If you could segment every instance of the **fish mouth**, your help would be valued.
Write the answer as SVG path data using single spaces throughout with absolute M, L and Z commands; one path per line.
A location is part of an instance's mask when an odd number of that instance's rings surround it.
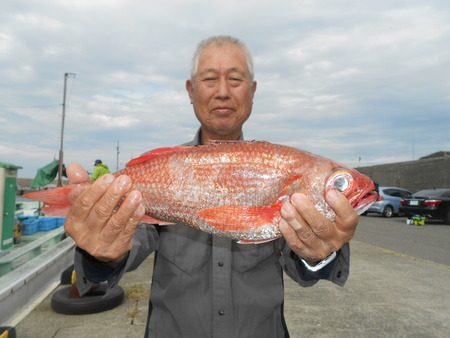
M 378 200 L 378 193 L 376 190 L 375 186 L 365 190 L 361 195 L 362 197 L 357 201 L 355 206 L 354 207 L 354 208 L 358 215 L 360 215 L 367 211 L 374 202 Z

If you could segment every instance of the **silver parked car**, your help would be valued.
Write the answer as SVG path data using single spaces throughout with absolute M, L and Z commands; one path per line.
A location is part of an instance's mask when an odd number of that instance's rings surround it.
M 410 198 L 412 194 L 408 190 L 398 187 L 388 187 L 378 186 L 380 200 L 373 203 L 367 211 L 366 213 L 375 213 L 380 214 L 385 217 L 391 217 L 399 214 L 399 209 L 401 200 L 406 198 Z

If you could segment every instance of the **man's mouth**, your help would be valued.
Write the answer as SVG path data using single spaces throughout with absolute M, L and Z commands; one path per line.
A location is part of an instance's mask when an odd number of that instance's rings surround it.
M 230 107 L 216 107 L 212 109 L 212 113 L 213 112 L 219 115 L 227 115 L 235 111 L 236 110 Z

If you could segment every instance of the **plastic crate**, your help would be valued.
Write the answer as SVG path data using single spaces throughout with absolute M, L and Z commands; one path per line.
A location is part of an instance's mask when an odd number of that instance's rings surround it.
M 40 217 L 36 215 L 19 215 L 15 217 L 20 221 L 21 222 L 22 222 L 28 219 L 37 219 Z
M 48 231 L 56 228 L 57 226 L 56 220 L 57 221 L 55 217 L 40 217 L 39 220 L 39 228 L 38 226 L 39 231 Z
M 37 218 L 27 218 L 22 221 L 22 234 L 25 235 L 31 235 L 37 232 L 38 232 L 39 226 L 39 219 Z
M 56 227 L 59 227 L 64 225 L 65 221 L 65 217 L 55 217 L 56 221 Z

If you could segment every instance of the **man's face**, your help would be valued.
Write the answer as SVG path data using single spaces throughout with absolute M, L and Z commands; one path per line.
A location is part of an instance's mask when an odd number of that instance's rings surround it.
M 202 125 L 202 142 L 209 140 L 237 139 L 241 136 L 242 126 L 251 113 L 254 93 L 256 89 L 256 82 L 252 81 L 248 69 L 244 52 L 236 45 L 228 43 L 219 46 L 214 44 L 207 47 L 202 51 L 199 57 L 198 68 L 194 78 L 186 82 L 186 86 L 197 117 Z

